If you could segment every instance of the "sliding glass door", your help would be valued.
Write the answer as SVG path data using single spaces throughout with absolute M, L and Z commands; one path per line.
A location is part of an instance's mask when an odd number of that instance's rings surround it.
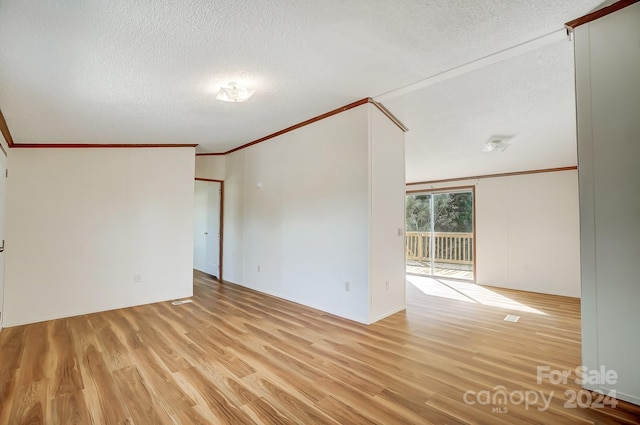
M 474 280 L 474 192 L 473 188 L 462 188 L 454 190 L 414 192 L 408 193 L 406 197 L 406 236 L 407 272 L 441 277 L 445 277 L 469 280 Z

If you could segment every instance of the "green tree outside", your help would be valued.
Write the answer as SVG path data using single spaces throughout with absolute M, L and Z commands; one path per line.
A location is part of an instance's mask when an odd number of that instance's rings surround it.
M 473 232 L 473 200 L 471 192 L 456 193 L 420 194 L 406 195 L 406 230 L 411 231 L 426 232 L 430 231 L 431 224 L 430 197 L 434 195 L 434 228 L 435 232 L 456 232 L 469 233 Z

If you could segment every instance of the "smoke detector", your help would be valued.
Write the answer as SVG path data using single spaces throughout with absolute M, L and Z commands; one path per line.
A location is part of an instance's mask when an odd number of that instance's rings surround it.
M 483 152 L 502 152 L 506 150 L 510 145 L 510 141 L 513 136 L 492 136 L 484 145 Z

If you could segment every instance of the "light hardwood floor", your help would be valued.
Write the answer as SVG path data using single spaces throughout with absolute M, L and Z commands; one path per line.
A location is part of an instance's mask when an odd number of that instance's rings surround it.
M 368 327 L 230 284 L 220 284 L 198 273 L 194 277 L 194 303 L 177 306 L 161 303 L 5 329 L 0 334 L 0 425 L 45 424 L 151 424 L 457 424 L 466 423 L 511 424 L 640 423 L 640 408 L 620 401 L 617 408 L 565 408 L 565 391 L 581 391 L 571 378 L 564 386 L 536 382 L 536 366 L 547 366 L 555 370 L 571 370 L 580 364 L 579 302 L 574 299 L 504 290 L 494 291 L 546 314 L 514 312 L 497 307 L 427 295 L 408 284 L 408 309 Z M 501 384 L 510 395 L 517 391 L 554 394 L 549 408 L 540 412 L 541 402 L 526 409 L 516 396 L 508 405 L 465 404 L 478 400 L 471 392 L 492 391 Z M 518 324 L 502 321 L 507 312 L 522 316 Z

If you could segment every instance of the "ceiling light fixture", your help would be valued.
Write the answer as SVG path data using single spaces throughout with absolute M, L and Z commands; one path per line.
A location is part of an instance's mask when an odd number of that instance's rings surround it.
M 511 136 L 492 136 L 485 144 L 483 150 L 485 152 L 503 152 L 510 146 L 510 142 Z
M 230 102 L 245 102 L 250 99 L 253 94 L 254 94 L 255 90 L 251 90 L 245 87 L 238 86 L 237 82 L 230 82 L 227 87 L 221 87 L 217 96 L 216 95 L 216 99 L 223 101 Z

